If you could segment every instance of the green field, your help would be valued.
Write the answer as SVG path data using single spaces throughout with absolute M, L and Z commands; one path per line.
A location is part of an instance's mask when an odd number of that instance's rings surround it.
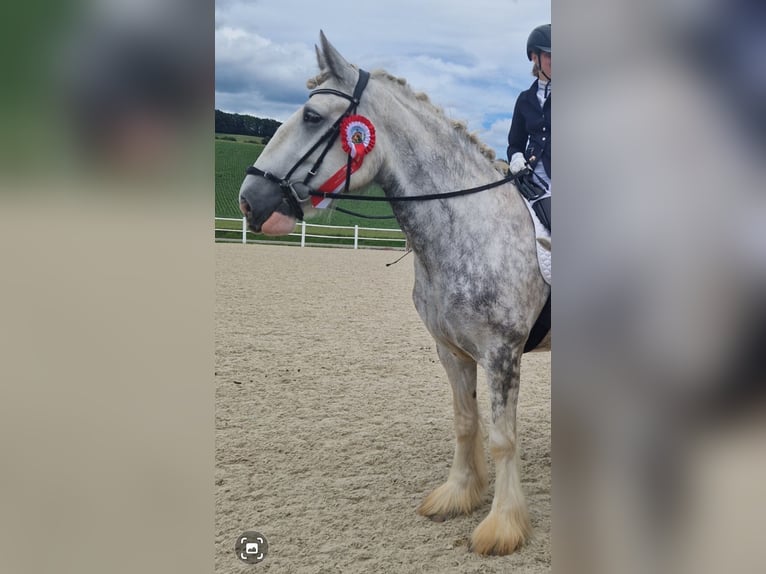
M 229 134 L 215 132 L 215 140 L 233 141 L 232 140 L 237 142 L 254 144 L 258 145 L 262 144 L 262 138 L 255 136 L 249 136 L 238 134 Z
M 241 217 L 238 200 L 239 188 L 245 176 L 245 169 L 254 163 L 264 146 L 254 144 L 224 141 L 215 139 L 215 217 Z
M 263 149 L 261 144 L 251 143 L 255 138 L 248 136 L 216 134 L 215 147 L 215 217 L 241 218 L 238 202 L 238 194 L 247 166 L 252 165 Z M 309 223 L 344 226 L 355 226 L 399 230 L 398 223 L 393 219 L 365 219 L 345 214 L 332 210 L 327 211 L 311 219 Z M 392 215 L 391 206 L 386 202 L 369 202 L 354 200 L 334 202 L 341 207 L 367 215 Z M 328 235 L 353 235 L 353 230 L 329 230 L 325 231 L 313 229 L 307 233 L 324 233 Z M 383 191 L 378 187 L 373 185 L 360 193 L 383 196 Z M 218 222 L 215 227 L 241 229 L 241 225 L 236 222 Z M 376 232 L 379 237 L 401 237 L 400 233 L 384 232 Z M 236 232 L 231 234 L 217 233 L 216 238 L 236 238 Z M 349 243 L 351 240 L 337 240 L 327 239 L 331 243 Z M 222 140 L 221 137 L 235 137 L 237 141 Z M 298 238 L 285 238 L 285 240 L 298 240 Z M 312 242 L 322 242 L 313 237 Z M 387 244 L 374 242 L 382 247 Z M 394 243 L 389 246 L 402 246 Z M 373 241 L 366 244 L 372 245 Z

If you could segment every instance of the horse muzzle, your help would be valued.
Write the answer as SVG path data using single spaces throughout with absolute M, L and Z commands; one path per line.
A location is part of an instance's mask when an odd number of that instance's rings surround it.
M 303 212 L 299 202 L 307 200 L 300 199 L 293 186 L 281 186 L 269 181 L 255 178 L 246 178 L 242 185 L 239 195 L 240 209 L 247 221 L 249 228 L 256 233 L 263 233 L 269 235 L 285 235 L 291 232 L 295 225 L 296 221 L 303 218 Z

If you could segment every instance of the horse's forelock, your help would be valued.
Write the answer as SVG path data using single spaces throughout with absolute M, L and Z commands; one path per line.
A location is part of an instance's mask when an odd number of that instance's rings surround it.
M 329 71 L 322 71 L 317 75 L 307 80 L 306 85 L 309 90 L 316 89 L 320 85 L 329 79 L 330 75 Z

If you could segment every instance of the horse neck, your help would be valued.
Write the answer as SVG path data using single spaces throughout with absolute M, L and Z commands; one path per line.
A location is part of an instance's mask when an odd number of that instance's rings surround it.
M 376 179 L 388 197 L 413 196 L 446 192 L 474 187 L 496 181 L 502 177 L 463 128 L 456 128 L 450 120 L 427 104 L 418 100 L 403 102 L 398 100 L 387 115 L 388 121 L 384 128 L 389 145 L 386 160 Z M 441 200 L 393 202 L 392 206 L 399 223 L 417 254 L 426 255 L 450 249 L 455 252 L 460 251 L 461 238 L 469 239 L 474 249 L 488 249 L 490 243 L 497 242 L 499 234 L 482 233 L 488 226 L 513 230 L 513 234 L 532 233 L 531 221 L 522 201 L 510 184 L 497 188 L 463 197 Z M 509 241 L 513 237 L 507 236 L 502 241 Z
M 398 100 L 393 112 L 389 112 L 385 128 L 390 145 L 388 151 L 388 161 L 378 178 L 390 196 L 414 196 L 447 191 L 475 186 L 477 179 L 498 176 L 489 160 L 484 156 L 476 143 L 470 140 L 464 128 L 455 128 L 452 122 L 429 104 L 417 100 L 402 102 Z

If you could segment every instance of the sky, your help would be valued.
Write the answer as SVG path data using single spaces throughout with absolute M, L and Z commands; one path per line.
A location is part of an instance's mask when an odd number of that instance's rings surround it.
M 215 0 L 216 80 L 215 107 L 224 111 L 284 121 L 307 100 L 306 80 L 318 72 L 314 47 L 319 41 L 320 28 L 346 60 L 368 70 L 381 69 L 405 78 L 415 91 L 423 91 L 453 119 L 465 121 L 469 129 L 495 150 L 498 157 L 504 157 L 515 98 L 534 81 L 526 54 L 526 40 L 531 30 L 538 25 L 550 22 L 550 0 L 320 0 Z

